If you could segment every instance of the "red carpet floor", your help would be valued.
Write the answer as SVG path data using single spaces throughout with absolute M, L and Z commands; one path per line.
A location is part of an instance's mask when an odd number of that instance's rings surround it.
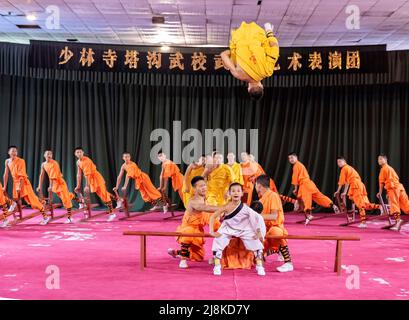
M 366 230 L 350 227 L 339 227 L 340 218 L 322 219 L 306 227 L 294 222 L 300 219 L 300 215 L 286 214 L 287 228 L 290 234 L 332 235 L 336 234 L 361 236 L 361 242 L 343 242 L 343 272 L 339 278 L 333 271 L 335 245 L 334 241 L 309 241 L 291 240 L 289 244 L 295 267 L 294 272 L 281 274 L 274 270 L 279 264 L 274 256 L 267 258 L 265 278 L 257 276 L 254 270 L 225 270 L 220 278 L 213 276 L 211 267 L 206 262 L 190 264 L 190 268 L 186 270 L 178 269 L 178 261 L 167 255 L 167 248 L 176 246 L 175 238 L 148 238 L 148 266 L 144 272 L 139 271 L 139 237 L 122 236 L 123 230 L 151 230 L 174 231 L 180 220 L 162 220 L 167 215 L 153 213 L 126 221 L 104 222 L 105 216 L 94 221 L 65 225 L 61 219 L 46 226 L 35 225 L 33 220 L 6 230 L 0 230 L 0 299 L 398 299 L 409 300 L 409 224 L 403 227 L 400 233 L 379 229 L 385 222 L 370 222 Z M 45 270 L 50 266 L 57 266 L 59 271 L 59 289 L 47 289 L 46 283 L 49 275 Z M 352 282 L 345 270 L 351 265 L 359 269 L 359 279 L 355 278 Z M 208 258 L 210 254 L 211 239 L 206 244 Z M 357 283 L 358 289 L 350 288 L 349 283 Z

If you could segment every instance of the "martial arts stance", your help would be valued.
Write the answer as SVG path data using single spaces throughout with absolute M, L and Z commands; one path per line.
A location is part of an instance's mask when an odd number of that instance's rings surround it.
M 238 29 L 231 31 L 230 49 L 221 53 L 221 57 L 224 65 L 231 73 L 234 77 L 248 83 L 248 91 L 251 97 L 255 99 L 260 99 L 263 95 L 263 87 L 261 80 L 272 75 L 279 56 L 279 47 L 277 39 L 273 36 L 273 27 L 267 22 L 264 30 L 254 22 L 249 23 L 243 22 Z
M 134 180 L 134 186 L 136 190 L 139 190 L 143 201 L 151 204 L 155 208 L 159 208 L 162 204 L 162 195 L 156 188 L 153 184 L 150 178 L 146 173 L 142 172 L 136 163 L 131 160 L 131 156 L 129 152 L 124 152 L 122 158 L 124 162 L 120 169 L 117 179 L 116 185 L 113 189 L 114 191 L 118 191 L 121 182 L 125 173 L 126 175 L 125 181 L 121 190 L 123 194 L 126 194 L 127 187 L 131 178 Z M 118 199 L 117 204 L 117 208 L 122 207 L 123 203 L 123 199 Z
M 84 150 L 80 147 L 75 148 L 75 155 L 77 158 L 77 185 L 74 190 L 77 194 L 81 192 L 82 173 L 84 174 L 86 185 L 84 189 L 85 193 L 95 192 L 108 208 L 109 217 L 107 221 L 112 221 L 116 218 L 116 214 L 113 211 L 113 206 L 112 201 L 114 200 L 114 196 L 108 192 L 106 186 L 105 181 L 101 173 L 97 170 L 96 166 L 92 160 L 84 155 Z
M 231 198 L 231 202 L 221 209 L 217 211 L 211 216 L 209 226 L 210 232 L 215 238 L 212 245 L 212 249 L 214 256 L 214 264 L 213 275 L 221 275 L 221 267 L 222 252 L 228 245 L 232 237 L 240 238 L 247 250 L 253 251 L 256 261 L 256 270 L 258 275 L 265 276 L 265 271 L 262 264 L 263 256 L 263 243 L 266 232 L 265 224 L 263 218 L 256 212 L 240 201 L 243 195 L 242 185 L 236 183 L 232 183 L 229 188 L 229 194 Z M 217 232 L 214 232 L 214 221 L 224 213 L 223 221 Z
M 366 210 L 372 210 L 379 209 L 380 206 L 369 201 L 365 185 L 362 181 L 360 176 L 356 170 L 351 166 L 347 164 L 346 159 L 342 156 L 337 157 L 337 164 L 341 170 L 339 178 L 338 187 L 337 191 L 333 194 L 336 196 L 341 192 L 342 187 L 344 187 L 341 197 L 346 197 L 347 194 L 349 198 L 355 204 L 359 211 L 360 217 L 361 222 L 359 226 L 361 228 L 366 228 Z
M 230 185 L 234 179 L 234 174 L 231 168 L 227 165 L 223 163 L 223 157 L 221 153 L 215 152 L 213 158 L 213 164 L 211 168 L 207 167 L 204 172 L 203 175 L 207 181 L 208 192 L 207 193 L 207 202 L 212 205 L 216 205 L 220 206 L 226 204 L 227 200 L 227 193 Z
M 193 195 L 189 200 L 187 204 L 185 213 L 182 220 L 182 224 L 177 228 L 176 232 L 187 233 L 204 233 L 204 228 L 209 222 L 209 212 L 215 212 L 220 207 L 207 205 L 205 199 L 207 187 L 204 178 L 201 176 L 192 177 L 191 184 L 193 191 Z M 180 257 L 180 261 L 179 268 L 188 268 L 187 259 L 194 261 L 202 261 L 205 255 L 204 246 L 205 241 L 203 237 L 191 237 L 181 236 L 177 238 L 177 242 L 181 245 L 181 249 L 179 250 L 168 249 L 168 253 L 175 258 Z
M 234 174 L 234 177 L 233 182 L 236 182 L 241 184 L 242 186 L 244 183 L 241 165 L 237 162 L 235 160 L 235 155 L 233 152 L 229 152 L 227 155 L 227 160 L 228 160 L 227 164 L 232 170 Z
M 70 192 L 61 172 L 58 162 L 53 159 L 53 154 L 51 150 L 46 150 L 44 154 L 45 162 L 42 163 L 41 168 L 38 187 L 37 188 L 37 192 L 41 193 L 41 187 L 43 183 L 44 179 L 44 175 L 47 174 L 49 179 L 49 184 L 48 191 L 56 193 L 61 200 L 63 205 L 66 209 L 68 214 L 65 223 L 71 223 L 73 222 L 71 214 L 72 208 L 72 200 L 75 199 L 75 195 Z
M 259 197 L 259 200 L 263 207 L 262 216 L 265 221 L 267 233 L 267 236 L 286 236 L 288 233 L 284 226 L 284 212 L 279 194 L 270 189 L 270 178 L 266 175 L 262 175 L 257 178 L 255 187 Z M 293 265 L 291 261 L 291 258 L 288 247 L 288 243 L 286 239 L 272 239 L 267 237 L 264 241 L 264 250 L 267 255 L 275 253 L 278 253 L 280 260 L 284 260 L 284 264 L 276 269 L 280 272 L 286 272 L 293 271 Z
M 166 155 L 163 151 L 158 151 L 158 159 L 162 164 L 162 168 L 160 176 L 160 185 L 158 189 L 161 193 L 163 198 L 167 204 L 163 207 L 163 211 L 167 212 L 169 205 L 170 201 L 167 196 L 167 192 L 168 182 L 171 178 L 173 190 L 178 192 L 180 198 L 183 202 L 183 176 L 178 167 L 174 162 L 168 159 Z
M 20 198 L 29 204 L 33 209 L 38 210 L 42 214 L 43 218 L 40 224 L 45 225 L 49 222 L 50 218 L 45 211 L 45 206 L 43 202 L 39 199 L 35 193 L 29 180 L 26 171 L 26 164 L 24 159 L 18 157 L 18 151 L 16 146 L 10 146 L 8 150 L 9 158 L 5 162 L 5 169 L 3 179 L 3 192 L 7 192 L 6 191 L 9 175 L 11 174 L 13 182 L 13 198 L 16 199 Z M 9 210 L 10 212 L 14 211 L 15 207 L 18 204 L 13 203 Z M 7 218 L 4 222 L 4 226 L 8 224 Z
M 312 201 L 325 208 L 332 208 L 336 213 L 340 212 L 337 206 L 333 204 L 332 200 L 320 192 L 315 183 L 311 180 L 309 175 L 304 165 L 299 161 L 296 153 L 293 152 L 288 155 L 289 162 L 293 165 L 292 182 L 291 182 L 294 187 L 293 193 L 298 199 L 302 200 L 304 206 L 305 222 L 306 226 L 313 218 L 311 213 L 312 207 Z
M 185 173 L 183 183 L 183 201 L 185 208 L 187 208 L 187 204 L 190 199 L 194 194 L 194 189 L 192 188 L 191 181 L 194 177 L 201 176 L 203 175 L 205 168 L 205 156 L 202 155 L 197 161 L 195 161 L 189 165 Z
M 381 197 L 384 188 L 386 189 L 388 201 L 390 206 L 390 212 L 394 219 L 395 219 L 396 223 L 391 229 L 392 230 L 399 231 L 402 224 L 402 221 L 400 215 L 402 210 L 405 214 L 409 214 L 409 201 L 408 196 L 402 184 L 400 183 L 399 178 L 395 170 L 388 164 L 388 160 L 386 154 L 382 154 L 378 156 L 378 163 L 381 167 L 379 178 L 379 188 L 378 197 Z

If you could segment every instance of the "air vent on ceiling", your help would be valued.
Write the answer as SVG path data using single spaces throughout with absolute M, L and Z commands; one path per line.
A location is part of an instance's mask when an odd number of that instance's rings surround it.
M 73 38 L 70 38 L 66 39 L 66 41 L 71 42 L 76 42 L 79 40 L 77 39 Z
M 161 16 L 153 16 L 152 19 L 152 23 L 155 24 L 161 24 L 165 23 L 165 18 Z
M 42 28 L 38 25 L 21 25 L 20 24 L 16 25 L 18 28 L 23 29 L 40 29 Z

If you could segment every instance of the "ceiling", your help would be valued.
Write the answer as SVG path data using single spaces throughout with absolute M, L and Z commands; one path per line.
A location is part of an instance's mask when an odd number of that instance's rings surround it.
M 227 46 L 231 28 L 237 27 L 241 21 L 255 21 L 262 25 L 267 21 L 275 25 L 275 30 L 281 46 L 317 46 L 387 44 L 388 50 L 409 49 L 409 0 L 262 0 L 260 5 L 256 0 L 0 0 L 0 37 L 0 41 L 27 43 L 31 39 L 64 41 L 70 37 L 82 42 L 125 44 L 155 44 L 164 43 L 191 46 Z M 345 23 L 348 16 L 345 9 L 349 5 L 357 5 L 361 13 L 359 29 L 348 29 Z M 45 21 L 49 15 L 45 10 L 50 5 L 57 6 L 60 12 L 60 29 L 47 29 Z M 39 24 L 40 29 L 19 29 L 16 24 Z M 152 16 L 164 16 L 165 24 L 152 24 Z M 28 21 L 25 16 L 15 16 L 33 13 L 37 16 L 37 21 Z M 6 16 L 10 11 L 13 16 Z

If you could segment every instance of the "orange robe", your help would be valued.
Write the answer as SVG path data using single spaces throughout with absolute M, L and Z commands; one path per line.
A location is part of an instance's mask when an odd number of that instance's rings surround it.
M 255 162 L 256 166 L 257 166 L 257 170 L 255 175 L 255 179 L 262 175 L 266 175 L 265 171 L 259 163 Z M 277 188 L 273 179 L 270 178 L 270 189 L 274 191 L 274 192 L 278 192 Z
M 266 238 L 264 242 L 265 252 L 270 251 L 277 252 L 280 246 L 287 246 L 287 239 L 269 239 L 268 236 L 281 236 L 288 235 L 287 231 L 284 227 L 284 213 L 281 200 L 279 194 L 271 190 L 267 190 L 260 199 L 260 201 L 263 205 L 263 214 L 270 214 L 274 211 L 277 211 L 277 216 L 276 220 L 266 220 Z
M 7 203 L 7 199 L 4 193 L 3 192 L 3 187 L 0 181 L 0 206 L 6 205 Z
M 408 196 L 402 184 L 400 183 L 399 178 L 396 172 L 392 167 L 386 164 L 380 169 L 379 180 L 379 185 L 384 186 L 387 192 L 388 200 L 390 207 L 390 213 L 399 216 L 401 209 L 405 214 L 409 214 L 409 201 Z
M 174 191 L 178 191 L 182 189 L 183 185 L 183 176 L 180 171 L 180 170 L 176 164 L 170 160 L 167 160 L 162 164 L 163 174 L 162 178 L 170 178 L 172 181 L 172 186 Z
M 192 186 L 191 185 L 191 180 L 196 176 L 202 176 L 205 169 L 202 165 L 198 167 L 193 167 L 190 172 L 188 176 L 184 178 L 183 185 L 183 202 L 185 207 L 187 207 L 187 204 L 190 199 L 194 194 L 194 191 Z M 185 192 L 186 186 L 189 190 L 189 192 Z M 186 182 L 187 183 L 187 187 L 186 184 Z
M 187 233 L 204 233 L 204 229 L 205 225 L 209 223 L 209 213 L 196 213 L 192 214 L 186 211 L 184 215 L 182 221 L 182 225 L 178 226 L 176 232 Z M 204 238 L 200 237 L 191 237 L 181 236 L 176 238 L 179 244 L 185 244 L 189 245 L 189 256 L 190 260 L 197 261 L 203 261 L 205 254 L 204 246 L 205 242 Z
M 49 161 L 44 163 L 43 167 L 49 178 L 52 183 L 52 192 L 56 193 L 61 200 L 65 208 L 68 209 L 72 208 L 72 199 L 74 199 L 74 194 L 70 192 L 61 172 L 60 167 L 57 161 L 52 159 Z
M 252 195 L 254 186 L 253 179 L 256 174 L 258 170 L 258 169 L 257 165 L 253 162 L 250 161 L 243 163 L 240 164 L 242 168 L 243 180 L 244 180 L 243 189 L 244 194 L 247 194 L 243 197 L 247 197 L 244 202 L 248 205 L 250 205 L 252 200 Z
M 13 197 L 17 200 L 18 196 L 16 189 L 17 186 L 20 182 L 20 180 L 23 180 L 20 191 L 20 197 L 26 201 L 33 209 L 40 210 L 44 210 L 44 206 L 35 193 L 29 180 L 26 171 L 26 167 L 25 160 L 21 158 L 17 157 L 12 161 L 8 162 L 8 166 L 13 180 Z
M 304 165 L 298 160 L 293 166 L 292 180 L 292 184 L 299 187 L 298 189 L 297 198 L 302 199 L 304 206 L 304 211 L 310 211 L 312 208 L 312 200 L 318 204 L 323 207 L 330 207 L 332 203 L 331 199 L 321 193 L 315 184 L 310 178 L 308 173 Z
M 366 210 L 371 210 L 376 209 L 380 206 L 370 203 L 367 193 L 366 188 L 360 177 L 358 173 L 354 168 L 349 165 L 345 165 L 341 170 L 338 184 L 339 186 L 349 184 L 349 189 L 348 194 L 349 198 L 353 201 L 359 210 L 363 209 Z
M 161 198 L 161 194 L 153 184 L 150 178 L 146 173 L 142 172 L 135 162 L 131 161 L 129 164 L 125 164 L 125 170 L 128 177 L 134 180 L 135 189 L 140 191 L 142 198 L 144 202 L 153 202 Z
M 111 202 L 112 196 L 108 191 L 106 187 L 104 178 L 102 176 L 97 170 L 96 166 L 90 158 L 84 156 L 81 160 L 78 160 L 78 164 L 89 184 L 91 192 L 95 192 L 101 200 L 105 203 Z

